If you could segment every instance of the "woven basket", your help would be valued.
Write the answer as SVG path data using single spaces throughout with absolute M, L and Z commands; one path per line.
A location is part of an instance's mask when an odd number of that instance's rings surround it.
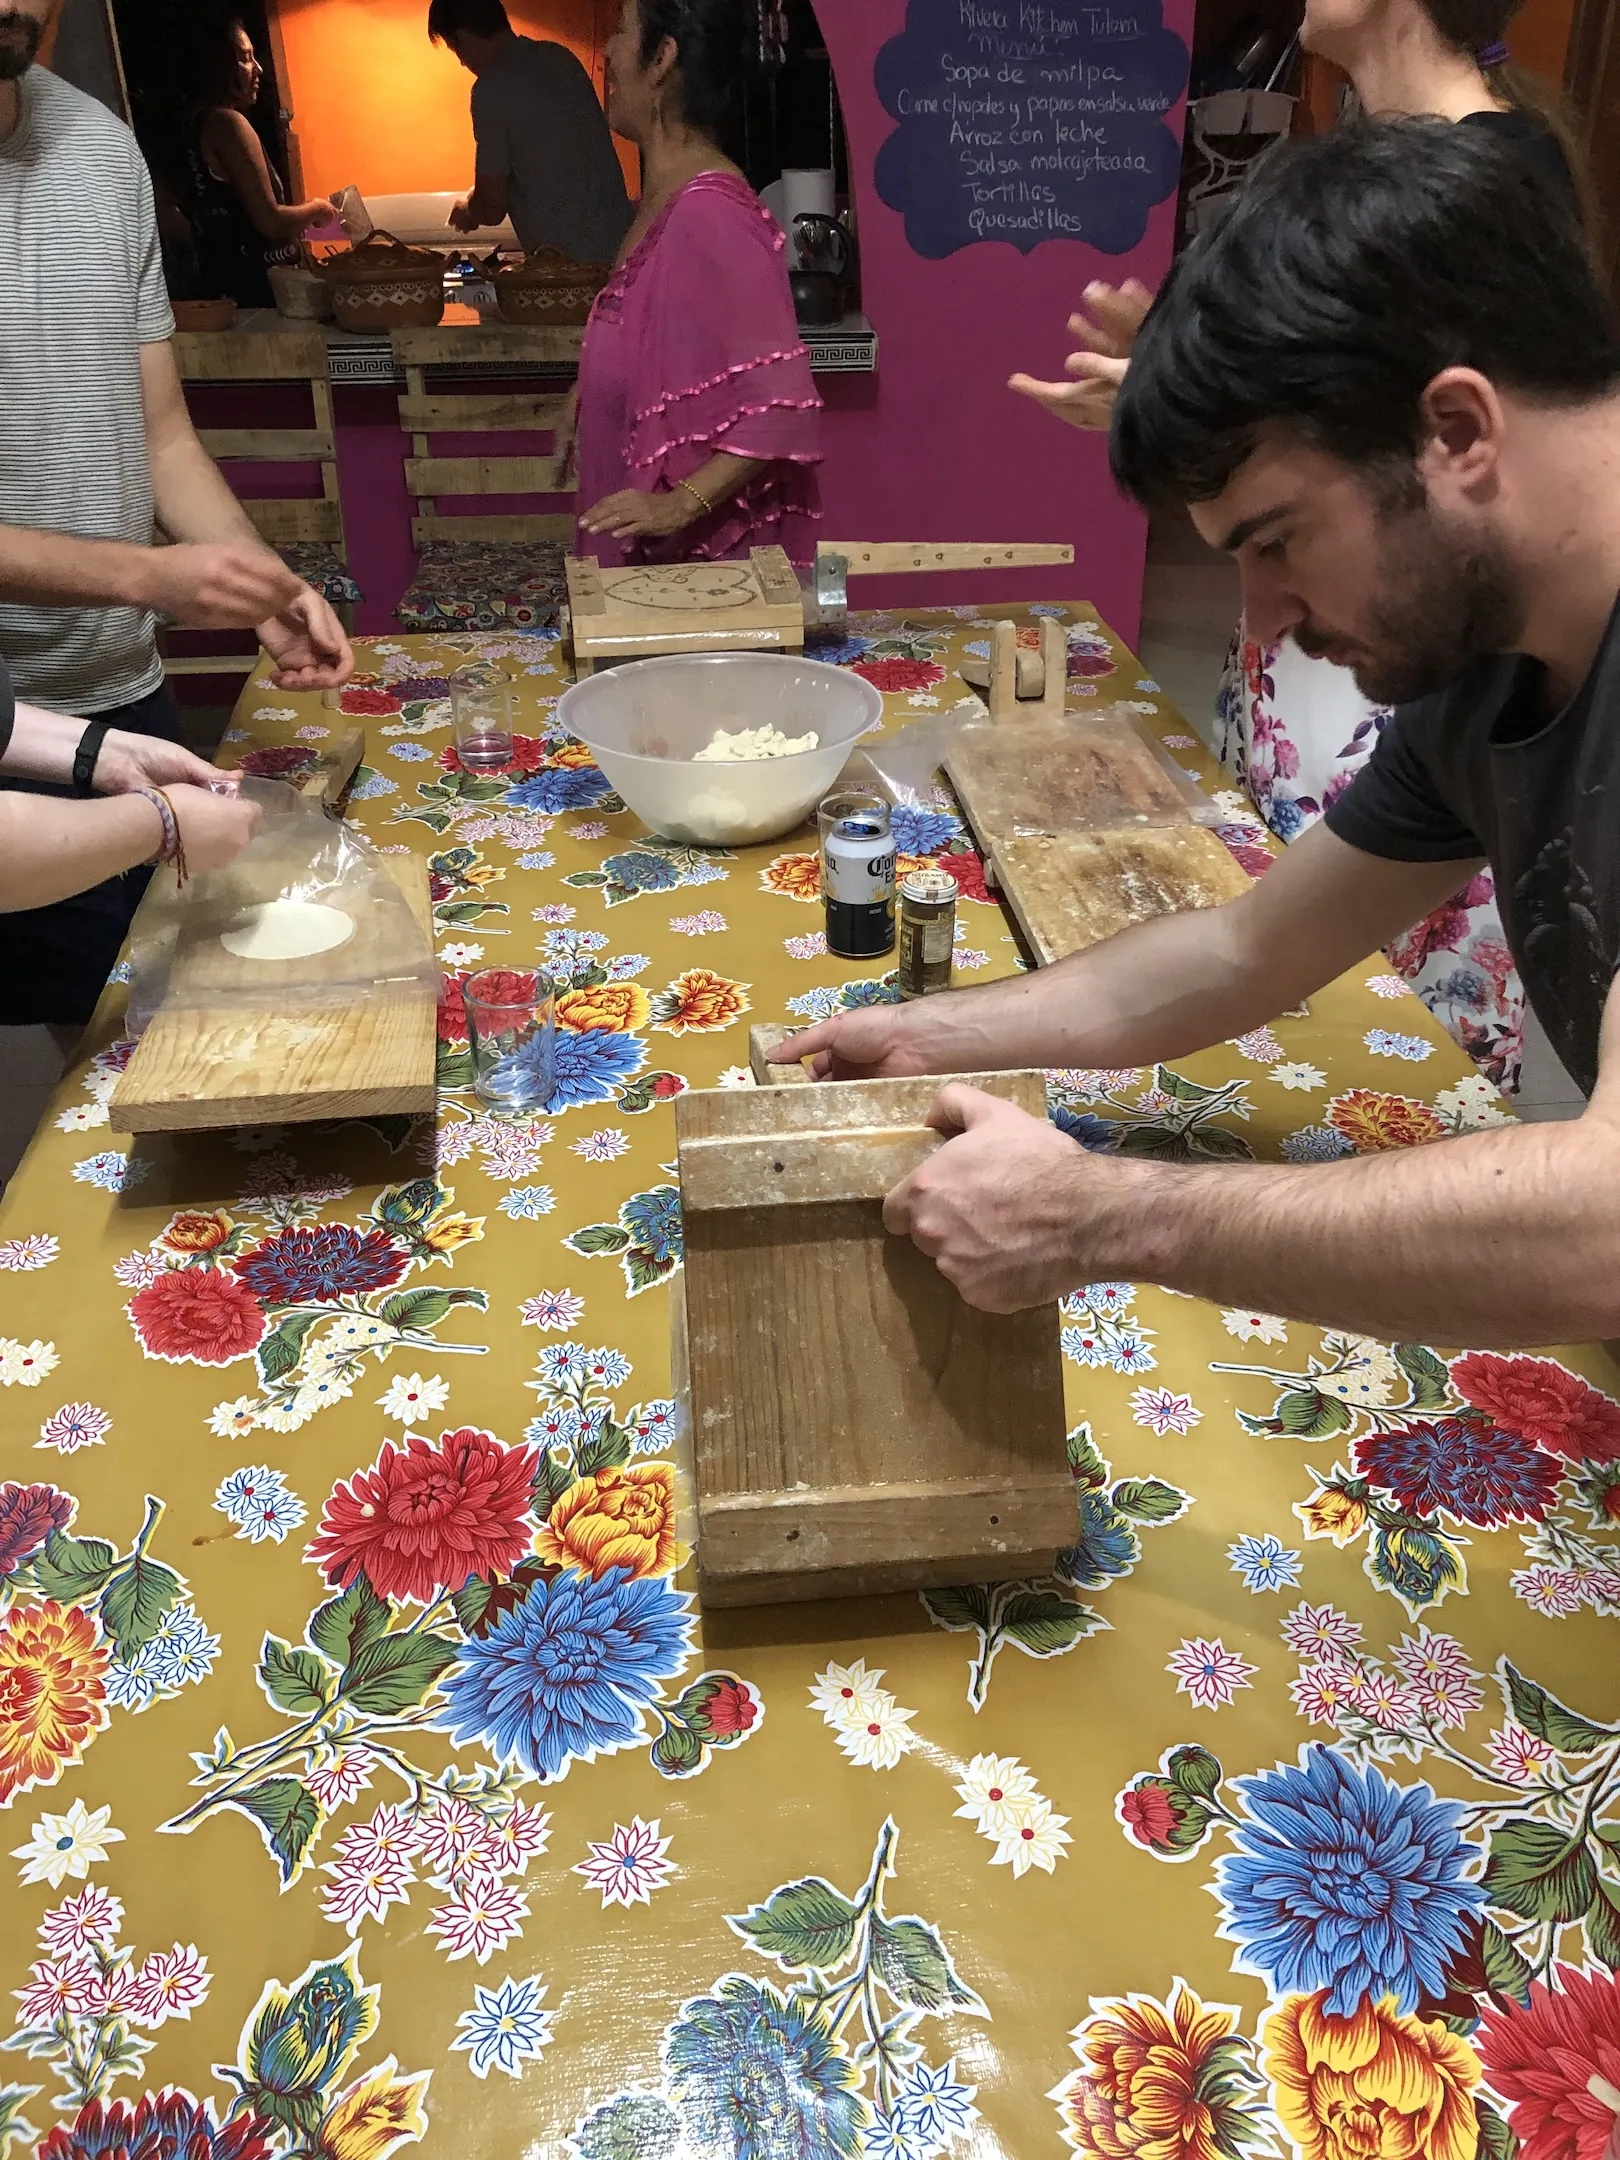
M 544 248 L 509 267 L 496 270 L 492 277 L 499 313 L 505 322 L 524 327 L 576 327 L 585 324 L 596 295 L 611 273 L 609 264 L 578 264 L 554 248 Z
M 334 315 L 340 327 L 352 331 L 385 333 L 397 329 L 436 326 L 442 319 L 444 307 L 444 260 L 434 251 L 408 247 L 390 234 L 378 230 L 349 250 L 327 258 L 322 271 L 331 288 Z
M 270 264 L 267 273 L 278 313 L 286 319 L 311 322 L 329 320 L 333 315 L 333 292 L 329 280 L 305 261 L 295 264 Z

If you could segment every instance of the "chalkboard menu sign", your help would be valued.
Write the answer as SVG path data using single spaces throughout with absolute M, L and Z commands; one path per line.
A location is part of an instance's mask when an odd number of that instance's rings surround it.
M 880 199 L 904 216 L 908 243 L 918 255 L 938 259 L 979 241 L 1006 240 L 1025 253 L 1049 239 L 1077 239 L 1105 253 L 1126 253 L 1143 238 L 1149 209 L 1176 191 L 1180 161 L 1179 143 L 1162 119 L 1186 88 L 1190 54 L 1183 40 L 1163 25 L 1159 0 L 907 0 L 905 29 L 878 52 L 874 81 L 883 106 L 898 124 L 879 149 L 874 178 Z

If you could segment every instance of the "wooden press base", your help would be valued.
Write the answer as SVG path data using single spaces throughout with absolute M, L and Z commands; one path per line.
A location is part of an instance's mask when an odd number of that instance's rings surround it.
M 686 1248 L 683 1296 L 697 1511 L 699 1595 L 715 1607 L 877 1593 L 1044 1573 L 1077 1532 L 1074 1487 L 1068 1474 L 1057 1306 L 1006 1316 L 975 1312 L 915 1246 L 883 1231 L 882 1197 L 941 1143 L 922 1122 L 941 1081 L 913 1079 L 691 1093 L 676 1102 Z M 975 1084 L 1044 1115 L 1040 1075 L 978 1075 Z
M 144 1033 L 108 1107 L 112 1128 L 131 1133 L 192 1131 L 375 1115 L 431 1114 L 435 1107 L 436 1018 L 434 1005 L 415 984 L 395 994 L 379 989 L 357 1004 L 274 1007 L 233 1006 L 160 1008 Z M 431 942 L 432 922 L 427 865 L 421 856 L 383 856 Z M 334 965 L 353 959 L 348 946 L 335 950 Z

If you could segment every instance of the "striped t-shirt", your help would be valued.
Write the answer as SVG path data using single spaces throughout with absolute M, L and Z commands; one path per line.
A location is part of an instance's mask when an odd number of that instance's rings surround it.
M 0 144 L 0 523 L 149 545 L 154 535 L 154 505 L 140 386 L 140 346 L 168 339 L 174 324 L 165 290 L 150 180 L 130 130 L 95 100 L 36 65 L 22 77 L 19 124 Z M 131 608 L 61 608 L 0 602 L 0 654 L 9 664 L 18 697 L 63 712 L 94 714 L 146 695 L 162 680 L 150 613 Z

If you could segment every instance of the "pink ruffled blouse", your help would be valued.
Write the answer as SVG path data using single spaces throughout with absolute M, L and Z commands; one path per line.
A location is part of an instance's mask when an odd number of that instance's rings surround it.
M 669 490 L 719 452 L 768 461 L 739 493 L 673 535 L 618 543 L 609 534 L 578 534 L 576 545 L 603 563 L 744 558 L 751 548 L 779 543 L 798 564 L 812 558 L 821 403 L 794 316 L 784 265 L 785 236 L 745 182 L 729 173 L 701 173 L 677 192 L 599 294 L 589 318 L 579 368 L 578 505 L 582 513 L 619 489 Z

